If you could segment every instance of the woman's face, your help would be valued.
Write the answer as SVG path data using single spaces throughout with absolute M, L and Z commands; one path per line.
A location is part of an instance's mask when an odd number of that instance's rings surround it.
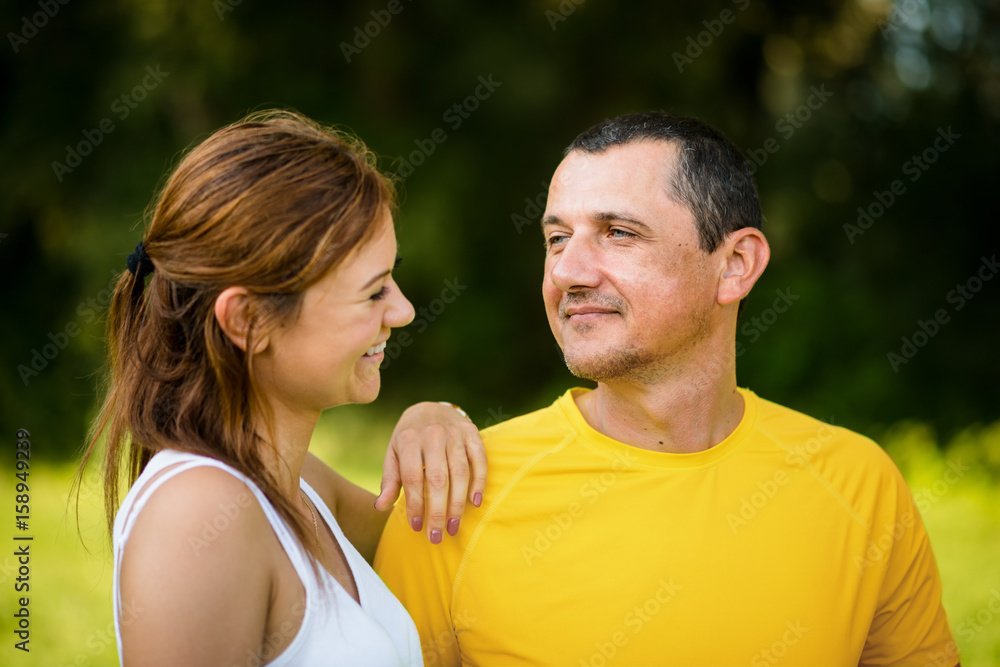
M 384 356 L 383 350 L 391 328 L 404 326 L 413 320 L 415 310 L 398 288 L 391 274 L 396 258 L 397 247 L 391 215 L 386 211 L 373 238 L 352 252 L 339 267 L 330 272 L 304 292 L 298 318 L 279 327 L 269 336 L 268 344 L 255 361 L 258 365 L 262 387 L 272 401 L 277 401 L 294 412 L 317 411 L 340 404 L 370 402 L 377 397 L 380 386 L 379 367 Z

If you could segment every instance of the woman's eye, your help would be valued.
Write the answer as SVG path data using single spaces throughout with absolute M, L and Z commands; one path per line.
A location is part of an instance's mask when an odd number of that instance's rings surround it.
M 379 291 L 371 296 L 371 300 L 375 301 L 382 300 L 386 296 L 388 292 L 388 288 L 384 285 Z

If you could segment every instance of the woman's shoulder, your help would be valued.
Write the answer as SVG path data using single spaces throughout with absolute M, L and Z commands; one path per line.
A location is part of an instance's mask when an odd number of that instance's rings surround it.
M 162 604 L 205 605 L 220 596 L 238 604 L 258 609 L 264 619 L 280 551 L 265 513 L 244 481 L 225 470 L 215 466 L 196 466 L 177 472 L 153 489 L 133 521 L 129 532 L 115 547 L 120 550 L 117 573 L 122 599 L 157 600 L 153 607 L 162 608 Z
M 136 484 L 145 483 L 137 492 L 143 499 L 126 510 L 139 513 L 131 518 L 132 524 L 127 539 L 130 546 L 147 540 L 160 545 L 168 543 L 185 545 L 194 557 L 202 557 L 207 548 L 214 545 L 216 550 L 238 547 L 240 543 L 258 540 L 263 532 L 271 532 L 270 524 L 248 481 L 231 470 L 212 465 L 200 465 L 174 470 L 179 464 L 175 464 L 146 480 L 139 480 Z
M 211 644 L 224 641 L 238 645 L 256 646 L 266 626 L 281 550 L 264 511 L 247 482 L 226 469 L 214 465 L 176 466 L 162 469 L 167 478 L 158 484 L 155 476 L 140 480 L 150 485 L 138 507 L 138 514 L 126 523 L 131 527 L 116 543 L 116 577 L 120 603 L 141 611 L 121 630 L 126 652 L 134 658 L 179 636 L 193 637 L 192 642 Z M 207 619 L 226 617 L 225 629 Z M 155 610 L 145 615 L 142 610 Z

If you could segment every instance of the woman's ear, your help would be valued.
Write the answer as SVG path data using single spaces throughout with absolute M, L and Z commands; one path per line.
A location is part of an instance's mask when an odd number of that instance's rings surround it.
M 222 291 L 216 299 L 214 306 L 214 314 L 222 330 L 236 346 L 245 352 L 247 351 L 247 341 L 250 325 L 250 316 L 251 296 L 247 289 L 242 287 L 229 287 Z M 267 346 L 269 341 L 266 336 L 256 341 L 253 352 L 255 354 L 262 352 Z
M 724 254 L 725 262 L 719 284 L 718 303 L 722 305 L 737 303 L 746 297 L 764 270 L 769 260 L 771 250 L 761 230 L 747 227 L 739 230 L 729 235 L 720 249 Z

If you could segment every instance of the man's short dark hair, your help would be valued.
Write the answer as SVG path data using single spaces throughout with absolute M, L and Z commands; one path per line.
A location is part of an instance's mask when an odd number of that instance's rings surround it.
M 646 140 L 657 140 L 674 144 L 678 149 L 679 161 L 668 179 L 670 194 L 675 200 L 688 206 L 695 218 L 698 229 L 700 248 L 709 253 L 717 249 L 728 234 L 746 227 L 762 228 L 762 217 L 757 190 L 746 160 L 738 148 L 719 131 L 700 120 L 661 111 L 649 111 L 623 115 L 603 121 L 580 134 L 566 149 L 565 154 L 575 151 L 599 153 L 615 146 Z

